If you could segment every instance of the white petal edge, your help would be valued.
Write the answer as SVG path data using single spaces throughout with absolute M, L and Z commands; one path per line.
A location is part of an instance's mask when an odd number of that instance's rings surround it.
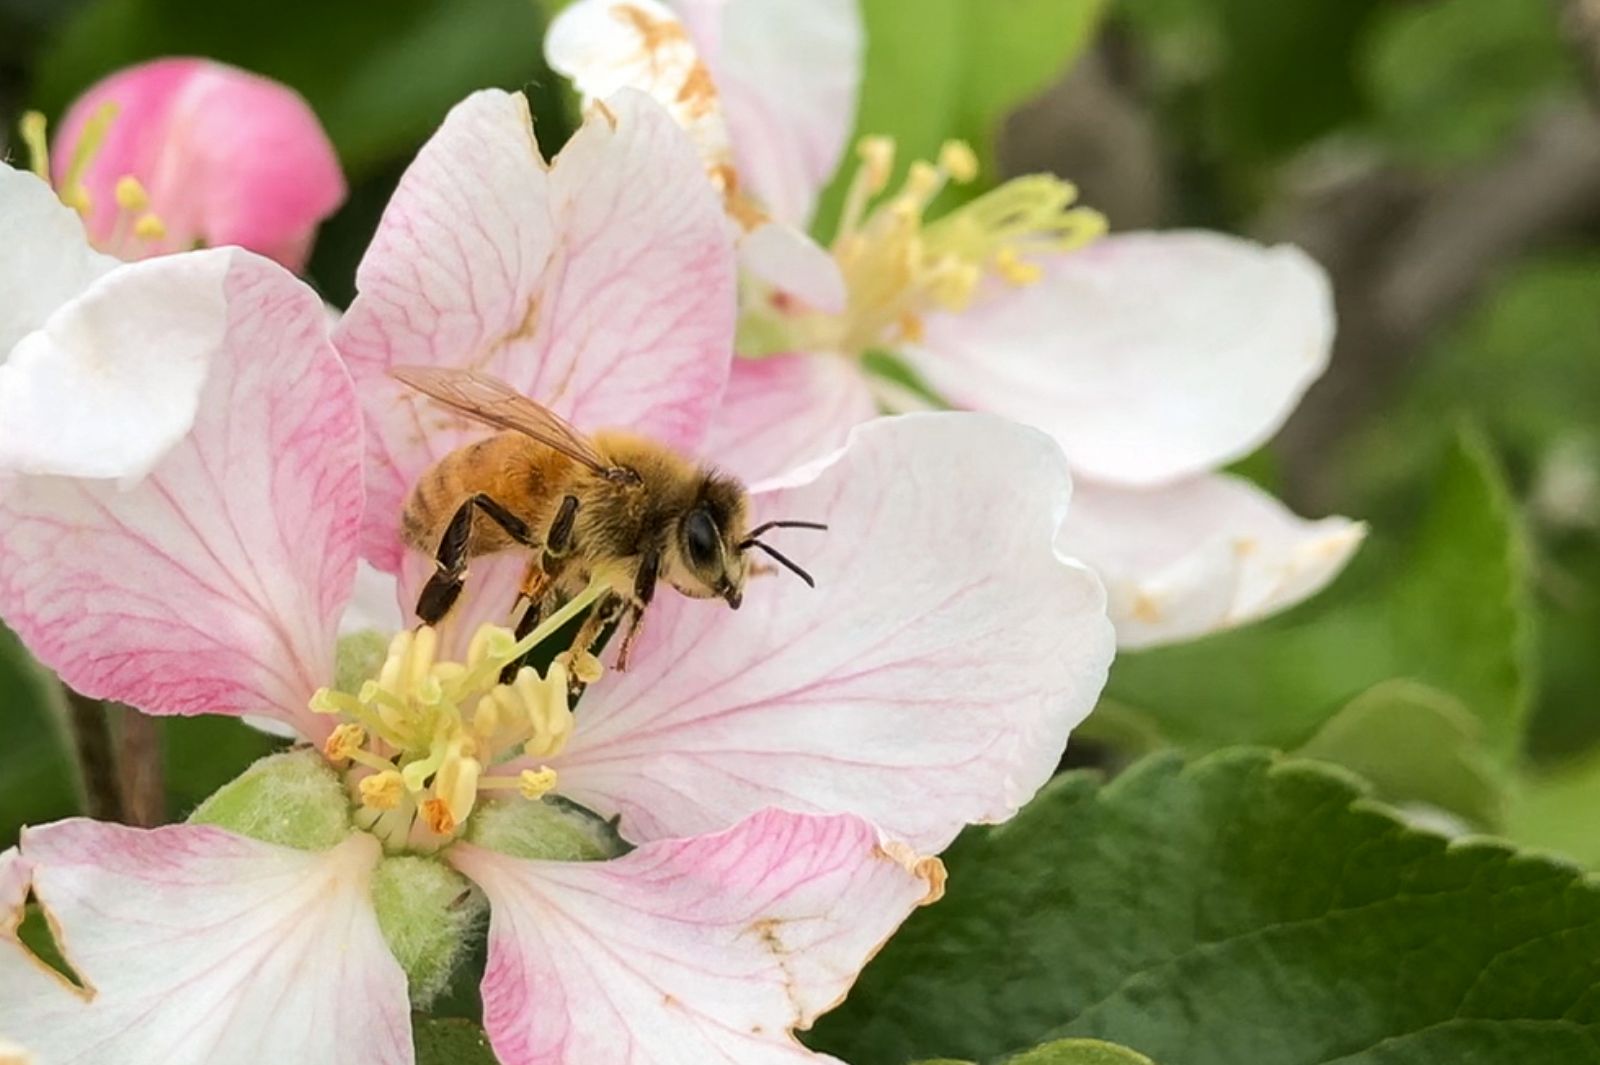
M 1271 496 L 1241 478 L 1215 474 L 1153 489 L 1125 489 L 1079 480 L 1072 509 L 1062 530 L 1058 546 L 1096 569 L 1106 585 L 1111 616 L 1117 628 L 1119 647 L 1134 649 L 1184 641 L 1254 621 L 1302 601 L 1326 586 L 1343 568 L 1365 537 L 1365 525 L 1337 516 L 1310 521 L 1296 517 Z
M 713 1060 L 765 1065 L 835 1062 L 801 1047 L 791 1035 L 840 1001 L 862 966 L 914 908 L 942 891 L 943 866 L 881 842 L 877 832 L 859 817 L 812 817 L 766 810 L 717 835 L 652 843 L 613 861 L 586 863 L 525 861 L 466 844 L 451 848 L 449 859 L 483 889 L 490 899 L 489 959 L 482 985 L 485 1027 L 503 1065 L 696 1065 Z
M 1062 446 L 1075 473 L 1108 483 L 1148 486 L 1204 472 L 1250 452 L 1274 433 L 1327 365 L 1335 329 L 1330 282 L 1321 267 L 1293 245 L 1268 247 L 1217 232 L 1122 233 L 1046 261 L 1044 278 L 1027 288 L 990 282 L 971 309 L 928 317 L 923 343 L 905 352 L 934 388 L 959 406 L 999 413 L 1049 432 Z
M 410 1016 L 404 975 L 383 940 L 369 896 L 370 876 L 382 854 L 375 840 L 359 833 L 326 852 L 307 852 L 261 843 L 205 826 L 177 826 L 148 830 L 74 820 L 25 831 L 22 844 L 36 895 L 55 923 L 64 954 L 91 993 L 42 995 L 34 987 L 0 997 L 0 1028 L 52 1065 L 85 1065 L 106 1060 L 107 1047 L 115 1047 L 117 1065 L 241 1065 L 261 1061 L 319 1065 L 411 1065 Z
M 61 203 L 50 186 L 34 174 L 0 164 L 0 294 L 0 361 L 22 337 L 41 327 L 55 310 L 119 263 L 116 259 L 92 251 L 79 216 Z

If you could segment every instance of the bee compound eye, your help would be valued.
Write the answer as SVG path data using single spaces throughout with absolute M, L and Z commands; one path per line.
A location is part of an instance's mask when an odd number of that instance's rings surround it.
M 685 535 L 690 561 L 698 567 L 707 567 L 714 563 L 717 555 L 718 543 L 718 533 L 714 522 L 706 511 L 698 509 L 691 512 L 686 520 Z

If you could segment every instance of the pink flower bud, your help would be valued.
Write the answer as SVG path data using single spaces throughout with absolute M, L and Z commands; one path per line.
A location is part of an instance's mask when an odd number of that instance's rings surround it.
M 204 245 L 237 245 L 265 255 L 296 271 L 305 265 L 317 225 L 343 201 L 347 189 L 332 145 L 306 101 L 283 84 L 221 63 L 191 57 L 154 60 L 119 71 L 91 87 L 68 110 L 51 151 L 53 179 L 64 200 L 83 211 L 92 243 L 127 260 Z

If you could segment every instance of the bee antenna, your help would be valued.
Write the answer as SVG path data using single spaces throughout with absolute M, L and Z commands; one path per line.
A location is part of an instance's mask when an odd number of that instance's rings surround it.
M 826 524 L 814 522 L 797 520 L 773 520 L 765 523 L 750 531 L 740 548 L 752 543 L 763 533 L 774 528 L 802 528 L 825 531 L 829 528 Z
M 815 588 L 815 581 L 805 570 L 777 550 L 762 542 L 752 539 L 748 539 L 740 545 L 741 551 L 746 550 L 750 547 L 758 548 L 798 576 L 811 588 Z

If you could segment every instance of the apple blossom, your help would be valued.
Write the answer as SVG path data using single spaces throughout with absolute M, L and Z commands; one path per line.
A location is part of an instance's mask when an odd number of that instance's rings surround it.
M 1080 485 L 1062 547 L 1095 567 L 1106 581 L 1120 644 L 1129 648 L 1182 640 L 1264 616 L 1314 593 L 1336 575 L 1363 538 L 1363 527 L 1341 518 L 1305 522 L 1244 482 L 1215 470 L 1267 440 L 1326 366 L 1334 325 L 1327 278 L 1303 252 L 1209 233 L 1133 233 L 1100 238 L 1104 220 L 1076 204 L 1072 185 L 1044 174 L 1017 178 L 935 219 L 925 217 L 944 185 L 974 178 L 978 161 L 964 144 L 948 142 L 934 163 L 912 162 L 903 186 L 890 191 L 895 145 L 884 137 L 865 137 L 831 250 L 844 297 L 816 300 L 818 266 L 799 254 L 771 264 L 747 284 L 739 336 L 748 359 L 738 360 L 707 448 L 743 476 L 762 477 L 837 446 L 854 423 L 906 405 L 909 391 L 864 369 L 861 358 L 876 349 L 896 350 L 929 390 L 958 407 L 992 411 L 1044 429 L 1061 444 Z M 699 138 L 719 187 L 746 190 L 729 208 L 737 215 L 766 212 L 803 226 L 850 133 L 860 66 L 860 17 L 852 0 L 805 5 L 782 0 L 578 0 L 557 17 L 546 40 L 547 57 L 587 96 L 631 84 L 664 99 L 696 100 L 695 126 L 722 134 Z
M 296 271 L 305 266 L 317 226 L 343 201 L 347 189 L 332 145 L 306 101 L 285 85 L 222 63 L 194 58 L 163 58 L 119 70 L 91 87 L 70 106 L 47 155 L 41 116 L 31 116 L 24 122 L 39 174 L 51 177 L 65 202 L 82 212 L 93 245 L 109 253 L 130 260 L 205 245 L 236 245 L 263 254 Z
M 756 581 L 741 613 L 663 594 L 624 674 L 601 675 L 573 713 L 562 661 L 500 683 L 502 669 L 588 603 L 582 595 L 519 642 L 497 624 L 511 604 L 515 555 L 479 563 L 453 634 L 425 627 L 398 632 L 368 668 L 336 661 L 336 631 L 351 595 L 358 549 L 392 572 L 403 562 L 395 519 L 403 490 L 434 456 L 479 432 L 395 392 L 384 371 L 397 362 L 482 365 L 586 427 L 628 424 L 691 450 L 723 390 L 733 329 L 733 253 L 693 146 L 649 98 L 625 91 L 607 101 L 548 167 L 538 155 L 521 97 L 484 91 L 457 106 L 402 180 L 358 277 L 360 295 L 336 331 L 344 369 L 316 295 L 269 261 L 232 248 L 120 264 L 89 251 L 76 217 L 29 174 L 0 172 L 1 270 L 27 298 L 0 311 L 0 569 L 0 617 L 71 686 L 152 713 L 258 714 L 291 726 L 318 748 L 268 759 L 206 802 L 190 824 L 146 831 L 71 821 L 30 830 L 0 864 L 0 969 L 21 991 L 0 1001 L 0 1031 L 50 1062 L 88 1060 L 113 1041 L 126 1061 L 408 1061 L 406 993 L 425 1001 L 460 956 L 475 883 L 490 907 L 485 1025 L 504 1062 L 653 1061 L 657 1046 L 760 1063 L 815 1059 L 789 1036 L 837 1000 L 880 941 L 941 883 L 935 852 L 969 822 L 1004 820 L 1042 784 L 1103 683 L 1112 648 L 1099 581 L 1054 547 L 1071 488 L 1059 451 L 1045 436 L 981 414 L 931 413 L 860 426 L 840 451 L 752 490 L 753 518 L 800 511 L 831 526 L 808 560 L 820 583 Z M 81 988 L 43 972 L 12 937 L 22 883 L 51 915 Z

